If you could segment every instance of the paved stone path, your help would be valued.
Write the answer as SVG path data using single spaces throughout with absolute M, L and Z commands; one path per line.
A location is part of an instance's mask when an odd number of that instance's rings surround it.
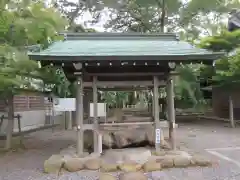
M 149 174 L 150 179 L 158 180 L 152 177 L 161 177 L 160 180 L 236 180 L 240 180 L 240 128 L 232 129 L 226 127 L 221 123 L 212 123 L 202 122 L 200 123 L 180 123 L 177 132 L 177 141 L 181 150 L 190 150 L 194 152 L 199 152 L 208 156 L 218 163 L 214 167 L 208 168 L 201 168 L 173 169 L 165 170 L 161 172 L 156 172 Z M 49 179 L 68 180 L 97 180 L 97 172 L 93 173 L 86 172 L 76 173 L 66 173 L 58 177 L 55 175 L 43 174 L 42 171 L 43 163 L 50 155 L 59 153 L 61 149 L 63 149 L 75 143 L 75 132 L 56 130 L 53 134 L 50 129 L 41 132 L 37 132 L 27 136 L 25 142 L 27 150 L 5 154 L 0 154 L 0 180 L 45 180 Z M 220 148 L 228 148 L 227 150 L 219 149 Z M 209 153 L 208 151 L 212 152 L 214 153 Z

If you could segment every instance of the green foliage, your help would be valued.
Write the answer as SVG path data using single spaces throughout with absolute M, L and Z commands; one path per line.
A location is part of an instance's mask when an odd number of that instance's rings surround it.
M 125 92 L 108 91 L 103 91 L 105 92 L 101 92 L 101 99 L 108 104 L 109 108 L 110 107 L 122 108 L 123 104 L 123 103 L 128 101 L 128 96 L 129 94 Z
M 98 23 L 105 7 L 109 9 L 110 15 L 110 19 L 105 25 L 105 27 L 118 32 L 128 31 L 139 32 L 162 32 L 164 26 L 166 31 L 171 32 L 179 32 L 181 39 L 194 43 L 195 40 L 199 40 L 202 36 L 206 36 L 210 37 L 202 41 L 200 45 L 201 47 L 215 51 L 223 50 L 229 53 L 238 46 L 239 36 L 222 31 L 226 28 L 227 13 L 231 11 L 232 8 L 240 8 L 240 2 L 237 0 L 226 1 L 224 0 L 201 0 L 203 1 L 195 0 L 188 1 L 170 0 L 123 0 L 119 1 L 115 0 L 78 1 L 79 2 L 73 2 L 69 0 L 55 0 L 56 6 L 68 18 L 70 26 L 68 30 L 76 32 L 86 32 L 83 26 L 77 24 L 75 20 L 85 12 L 89 11 L 93 18 L 93 22 Z M 207 78 L 212 77 L 213 73 L 212 68 L 201 66 L 196 67 L 190 66 L 181 66 L 176 69 L 180 74 L 179 78 L 175 80 L 175 89 L 177 98 L 185 101 L 189 101 L 192 104 L 196 104 L 200 102 L 202 98 L 198 79 L 198 75 L 202 78 Z M 233 69 L 237 67 L 235 60 L 230 60 L 222 60 L 216 63 L 218 78 L 227 77 L 237 70 Z M 109 104 L 114 104 L 116 96 L 115 92 L 101 94 Z M 150 101 L 149 94 L 150 94 L 149 90 L 145 95 L 145 99 Z M 213 36 L 220 33 L 219 37 Z M 132 97 L 129 93 L 128 97 Z M 225 36 L 228 38 L 221 38 Z M 232 68 L 230 73 L 230 67 Z
M 26 0 L 22 0 L 18 1 L 1 1 L 0 8 L 1 9 L 0 14 L 0 64 L 1 62 L 0 71 L 0 87 L 1 95 L 18 93 L 23 90 L 34 90 L 41 91 L 47 89 L 39 84 L 51 84 L 52 86 L 51 90 L 58 89 L 56 93 L 59 93 L 59 86 L 65 86 L 67 85 L 61 82 L 67 82 L 65 78 L 64 80 L 57 73 L 56 69 L 47 67 L 42 69 L 38 69 L 38 63 L 34 61 L 29 60 L 26 54 L 27 48 L 25 47 L 33 47 L 30 45 L 41 44 L 46 48 L 52 40 L 58 39 L 56 32 L 64 29 L 67 24 L 67 22 L 55 8 L 45 6 L 44 1 L 35 2 Z M 45 83 L 42 82 L 41 79 L 45 81 Z
M 29 60 L 27 56 L 26 55 L 21 53 L 14 48 L 10 46 L 6 45 L 1 45 L 0 48 L 0 61 L 1 65 L 0 72 L 0 94 L 4 95 L 9 94 L 16 93 L 17 89 L 22 89 L 31 88 L 31 84 L 28 79 L 26 75 L 30 76 L 31 72 L 35 70 L 37 67 L 35 62 Z
M 240 31 L 235 31 L 233 32 L 222 32 L 221 34 L 203 39 L 200 45 L 202 47 L 210 50 L 217 51 L 221 50 L 227 52 L 228 56 L 222 59 L 216 61 L 215 67 L 215 71 L 212 75 L 212 79 L 220 86 L 226 86 L 229 90 L 229 85 L 239 83 L 240 73 L 240 51 L 238 50 L 240 43 Z
M 18 51 L 24 46 L 38 44 L 42 44 L 45 49 L 50 42 L 59 38 L 55 32 L 64 30 L 66 25 L 69 25 L 68 30 L 75 32 L 95 32 L 95 29 L 86 29 L 83 25 L 79 25 L 76 20 L 85 12 L 90 12 L 93 18 L 93 22 L 100 22 L 102 10 L 106 7 L 110 10 L 110 19 L 105 26 L 115 31 L 154 32 L 161 32 L 163 27 L 170 32 L 179 32 L 182 39 L 192 42 L 197 39 L 200 39 L 202 35 L 210 36 L 200 42 L 199 46 L 216 51 L 222 50 L 229 53 L 238 47 L 240 32 L 229 33 L 223 31 L 224 27 L 224 20 L 232 7 L 239 8 L 240 4 L 237 0 L 228 1 L 220 0 L 203 1 L 195 0 L 188 1 L 170 0 L 121 0 L 123 1 L 111 0 L 82 1 L 74 2 L 67 0 L 54 0 L 54 7 L 46 7 L 43 0 L 36 3 L 29 0 L 12 1 L 4 0 L 0 3 L 0 43 L 2 43 L 0 50 L 1 63 L 5 64 L 0 69 L 0 89 L 5 90 L 9 89 L 14 90 L 23 85 L 31 89 L 33 79 L 41 79 L 44 81 L 38 83 L 38 87 L 45 90 L 49 90 L 60 96 L 69 96 L 69 85 L 72 92 L 74 88 L 74 84 L 69 84 L 61 68 L 46 67 L 38 69 L 37 63 L 28 60 L 25 54 Z M 197 104 L 201 99 L 200 87 L 197 80 L 199 75 L 204 78 L 212 76 L 212 70 L 205 67 L 182 66 L 177 68 L 180 76 L 176 81 L 175 89 L 177 98 L 185 101 L 189 101 L 193 104 Z M 234 81 L 238 78 L 239 56 L 235 55 L 216 62 L 216 74 L 214 78 L 225 82 L 228 80 Z M 110 92 L 102 94 L 102 98 L 112 105 L 119 106 L 124 101 L 128 101 L 130 93 L 123 93 Z M 151 97 L 150 92 L 140 92 L 138 97 L 146 101 L 150 101 Z M 212 36 L 220 32 L 220 35 Z M 66 18 L 61 17 L 63 13 Z
M 232 32 L 224 31 L 218 35 L 217 35 L 210 37 L 204 38 L 199 45 L 203 48 L 215 51 L 223 51 L 228 52 L 228 53 L 232 51 L 238 47 L 239 47 L 240 43 L 240 30 Z
M 227 13 L 230 12 L 233 7 L 236 8 L 240 7 L 240 2 L 236 0 L 231 1 L 219 0 L 213 0 L 209 1 L 205 0 L 201 1 L 197 0 L 186 1 L 174 0 L 150 0 L 146 1 L 142 0 L 132 0 L 112 1 L 109 5 L 109 1 L 102 0 L 105 7 L 108 7 L 110 12 L 110 19 L 105 25 L 106 28 L 110 28 L 114 31 L 155 32 L 163 32 L 162 27 L 164 26 L 166 31 L 171 32 L 176 32 L 180 33 L 183 39 L 193 41 L 191 40 L 200 39 L 201 35 L 205 35 L 210 36 L 214 35 L 219 32 L 226 27 L 226 23 Z
M 105 26 L 106 28 L 110 28 L 117 31 L 122 31 L 145 32 L 161 32 L 164 30 L 161 28 L 165 26 L 171 29 L 173 24 L 172 22 L 176 20 L 177 22 L 177 18 L 176 16 L 182 4 L 179 0 L 152 0 L 148 1 L 136 0 L 127 0 L 125 1 L 121 1 L 121 4 L 116 8 L 110 8 L 111 13 L 110 18 L 111 18 Z M 167 11 L 167 16 L 170 18 L 166 18 L 166 13 Z
M 2 30 L 0 37 L 4 37 L 5 43 L 8 43 L 15 47 L 34 44 L 44 44 L 44 45 L 48 44 L 48 38 L 53 40 L 56 36 L 56 32 L 63 29 L 67 22 L 61 17 L 61 14 L 56 11 L 52 8 L 47 8 L 44 3 L 40 1 L 37 3 L 33 3 L 29 2 L 27 5 L 25 1 L 19 1 L 18 3 L 12 4 L 14 3 L 8 4 L 8 8 L 5 7 L 0 16 L 3 21 L 1 24 Z
M 43 88 L 46 91 L 50 91 L 57 96 L 62 97 L 67 97 L 71 95 L 70 87 L 70 83 L 67 79 L 61 67 L 58 67 L 47 66 L 43 67 L 36 72 L 35 76 L 43 81 L 44 82 L 40 85 L 39 86 Z
M 176 72 L 180 75 L 175 77 L 175 94 L 176 100 L 179 100 L 193 106 L 195 106 L 202 102 L 203 99 L 202 94 L 200 87 L 199 79 L 198 78 L 200 73 L 201 65 L 181 65 L 176 68 Z

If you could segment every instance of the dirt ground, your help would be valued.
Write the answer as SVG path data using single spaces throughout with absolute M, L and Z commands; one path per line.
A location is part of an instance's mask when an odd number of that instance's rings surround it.
M 228 124 L 220 122 L 204 121 L 199 121 L 189 122 L 179 122 L 179 127 L 177 130 L 177 140 L 178 148 L 196 153 L 200 153 L 205 155 L 217 162 L 215 166 L 210 168 L 201 168 L 171 169 L 160 172 L 152 173 L 150 176 L 152 180 L 154 176 L 162 177 L 159 179 L 168 180 L 236 180 L 240 180 L 240 126 L 234 129 L 230 128 Z M 39 131 L 26 136 L 24 142 L 27 149 L 15 152 L 4 153 L 0 153 L 0 180 L 44 180 L 48 179 L 75 180 L 96 180 L 96 174 L 92 173 L 69 173 L 65 174 L 60 177 L 56 177 L 56 175 L 42 174 L 43 161 L 53 154 L 58 154 L 62 148 L 63 149 L 75 143 L 75 131 L 64 131 L 56 128 L 54 132 L 50 129 L 49 130 Z

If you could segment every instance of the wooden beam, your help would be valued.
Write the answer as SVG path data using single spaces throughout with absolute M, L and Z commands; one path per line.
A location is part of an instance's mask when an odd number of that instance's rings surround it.
M 141 86 L 139 87 L 153 86 L 153 82 L 151 81 L 98 81 L 97 83 L 97 87 L 113 87 L 111 88 L 116 87 L 128 87 Z M 93 87 L 93 82 L 84 82 L 84 87 Z M 164 81 L 161 81 L 156 84 L 158 86 L 162 86 L 166 84 Z
M 141 76 L 139 77 L 146 76 L 162 76 L 166 73 L 150 73 L 152 72 L 148 73 L 144 72 L 145 73 L 141 72 L 143 73 L 131 73 L 125 72 L 127 73 L 86 73 L 86 75 L 91 76 L 97 76 L 101 77 L 105 76 L 110 77 L 114 76 L 114 77 L 118 76 L 122 77 L 121 76 L 127 77 L 125 76 Z
M 98 89 L 98 90 L 103 91 L 122 91 L 127 92 L 140 91 L 150 89 L 147 87 L 111 87 L 113 88 L 109 87 L 105 87 L 107 88 L 101 87 L 99 88 Z
M 99 125 L 102 126 L 122 126 L 137 125 L 152 125 L 155 123 L 153 122 L 132 122 L 130 123 L 104 123 Z

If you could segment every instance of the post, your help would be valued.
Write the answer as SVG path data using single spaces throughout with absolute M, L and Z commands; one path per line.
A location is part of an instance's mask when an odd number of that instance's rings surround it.
M 154 109 L 155 109 L 154 104 L 154 92 L 151 90 L 153 92 L 152 101 L 151 109 L 152 111 L 152 116 L 154 120 L 154 114 L 155 116 Z
M 68 114 L 67 118 L 68 122 L 67 120 L 68 124 L 67 122 L 68 128 L 70 131 L 72 128 L 72 111 L 68 111 L 67 114 Z
M 54 106 L 54 98 L 55 97 L 51 96 L 52 101 L 51 106 L 52 111 L 51 114 L 52 114 L 51 118 L 52 132 L 54 132 L 54 121 L 55 117 Z
M 8 99 L 8 105 L 7 103 L 8 111 L 8 120 L 7 118 L 8 122 L 7 125 L 6 140 L 5 149 L 8 150 L 12 148 L 12 139 L 13 135 L 14 121 L 14 106 L 13 102 L 14 100 L 14 96 L 12 95 L 10 95 Z
M 233 100 L 231 96 L 229 96 L 229 117 L 232 129 L 233 128 L 235 127 L 234 116 L 234 111 Z
M 172 148 L 174 151 L 176 147 L 175 136 L 175 115 L 174 98 L 174 85 L 173 80 L 171 75 L 170 74 L 167 83 L 167 112 L 169 124 L 169 137 L 172 147 Z
M 18 127 L 20 139 L 20 145 L 23 146 L 23 136 L 21 128 L 21 116 L 19 114 L 17 115 Z
M 97 89 L 97 78 L 95 75 L 93 78 L 93 111 L 94 119 L 93 117 L 94 123 L 93 121 L 94 125 L 94 151 L 95 153 L 99 153 L 100 149 L 99 151 L 98 138 L 98 104 Z
M 99 131 L 98 138 L 98 146 L 99 154 L 102 154 L 102 135 Z
M 160 137 L 161 135 L 159 134 L 161 134 L 159 118 L 159 107 L 158 100 L 159 96 L 158 87 L 158 77 L 156 76 L 155 75 L 153 79 L 154 83 L 153 95 L 154 109 L 154 113 L 155 129 L 155 147 L 156 151 L 160 151 L 160 141 L 161 137 Z
M 84 114 L 87 114 L 88 122 L 90 118 L 90 113 L 89 108 L 90 110 L 90 104 L 89 106 L 90 102 L 90 96 L 92 96 L 90 93 L 92 92 L 89 90 L 85 90 L 84 88 L 84 93 L 83 104 Z M 92 100 L 92 97 L 91 98 Z
M 76 100 L 76 115 L 77 133 L 77 154 L 78 156 L 82 156 L 84 148 L 83 145 L 84 145 L 83 126 L 83 82 L 82 77 L 81 75 L 77 77 L 77 83 Z
M 3 114 L 0 118 L 0 131 L 4 120 L 4 116 Z

